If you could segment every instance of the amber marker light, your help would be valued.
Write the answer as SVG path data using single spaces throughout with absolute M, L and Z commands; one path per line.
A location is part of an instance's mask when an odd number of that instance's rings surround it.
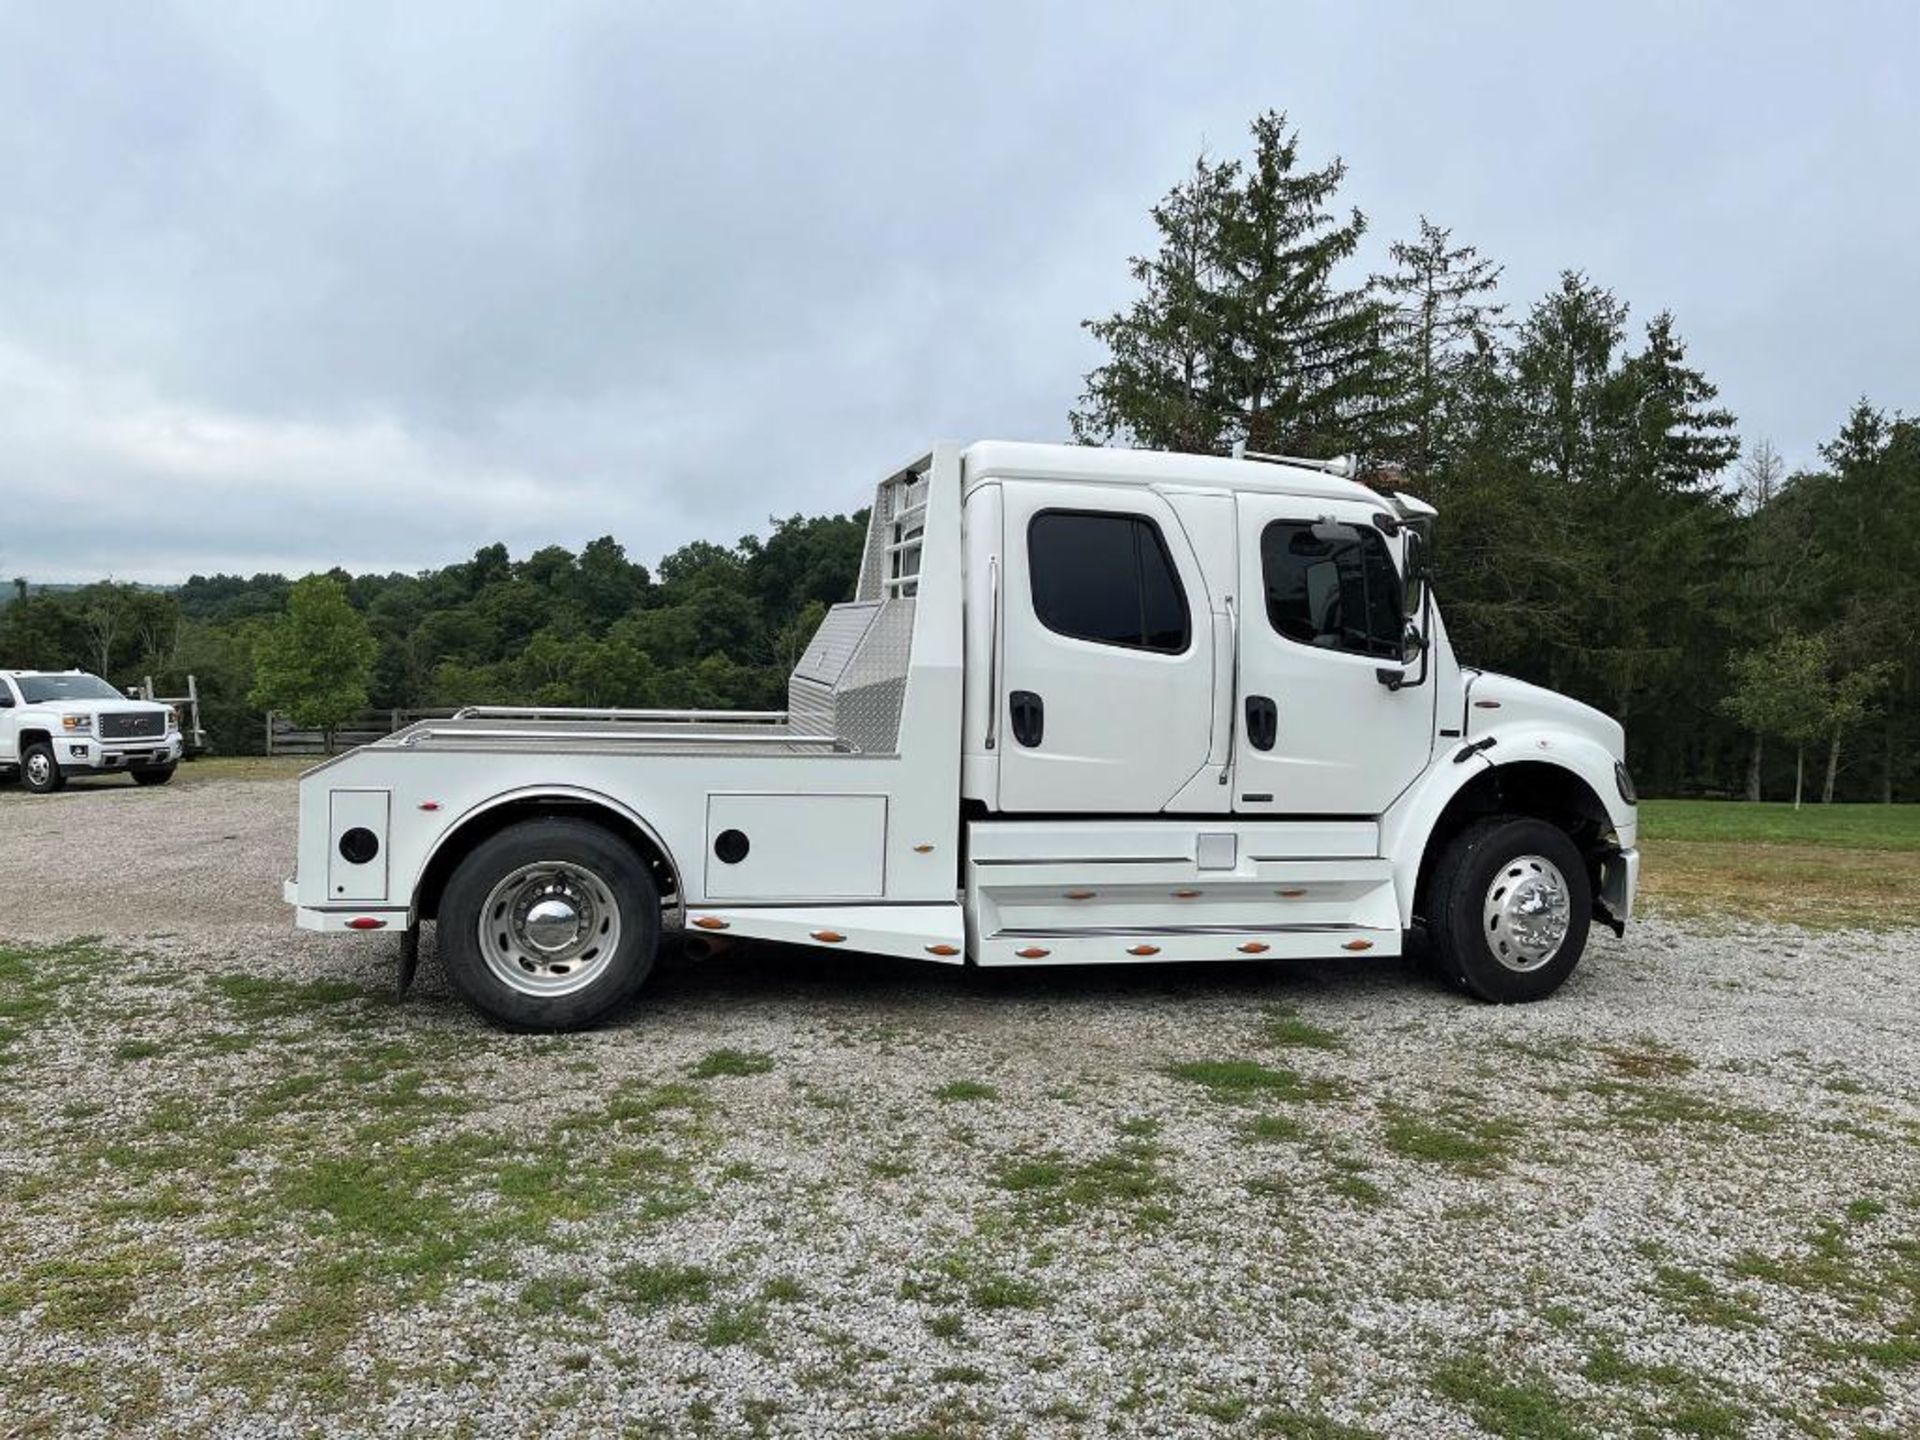
M 846 938 L 844 934 L 831 930 L 820 930 L 811 933 L 813 939 L 822 943 L 834 944 L 843 942 Z
M 1343 943 L 1343 949 L 1356 952 L 1373 948 L 1373 941 L 1364 939 L 1354 939 Z
M 1020 958 L 1033 959 L 1043 958 L 1051 954 L 1048 949 L 1035 946 L 1030 946 L 1015 952 Z
M 960 954 L 959 948 L 950 944 L 942 943 L 930 945 L 925 947 L 928 953 L 943 957 L 951 957 Z
M 1263 942 L 1252 941 L 1242 944 L 1237 947 L 1240 952 L 1251 954 L 1263 953 L 1269 950 L 1270 946 Z
M 729 923 L 717 917 L 711 916 L 696 917 L 691 923 L 695 926 L 705 930 L 723 930 L 729 927 Z
M 1129 948 L 1128 953 L 1135 956 L 1150 956 L 1160 953 L 1159 947 L 1147 944 L 1141 944 Z

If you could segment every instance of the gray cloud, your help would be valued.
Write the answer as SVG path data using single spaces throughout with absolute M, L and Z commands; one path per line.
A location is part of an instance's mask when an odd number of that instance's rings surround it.
M 1666 5 L 1536 15 L 1504 7 L 1018 6 L 213 6 L 0 7 L 0 569 L 47 578 L 177 578 L 196 569 L 418 568 L 503 537 L 516 552 L 612 531 L 646 560 L 688 538 L 738 536 L 776 513 L 857 507 L 873 474 L 936 436 L 1058 437 L 1093 352 L 1077 324 L 1126 296 L 1125 257 L 1148 242 L 1145 211 L 1203 144 L 1231 152 L 1257 108 L 1290 109 L 1311 155 L 1344 154 L 1379 251 L 1425 212 L 1505 263 L 1516 309 L 1573 265 L 1616 287 L 1642 317 L 1666 306 L 1744 424 L 1804 463 L 1856 394 L 1915 403 L 1914 296 L 1902 283 L 1920 214 L 1907 147 L 1920 106 L 1902 78 L 1920 29 L 1905 7 L 1785 11 Z

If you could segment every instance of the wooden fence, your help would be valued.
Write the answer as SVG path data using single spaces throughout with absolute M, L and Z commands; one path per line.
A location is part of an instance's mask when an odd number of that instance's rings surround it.
M 336 753 L 369 743 L 422 719 L 447 719 L 456 712 L 451 708 L 379 709 L 359 712 L 334 733 L 334 749 Z M 318 729 L 298 729 L 285 714 L 276 711 L 267 713 L 265 720 L 265 751 L 266 755 L 319 756 L 327 753 L 324 734 Z

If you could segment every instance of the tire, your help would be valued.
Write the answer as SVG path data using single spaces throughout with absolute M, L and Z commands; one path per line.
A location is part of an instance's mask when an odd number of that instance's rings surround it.
M 21 778 L 24 788 L 33 793 L 44 794 L 56 792 L 65 786 L 66 777 L 54 756 L 51 746 L 44 742 L 37 742 L 27 746 L 21 753 Z
M 1543 819 L 1497 815 L 1474 823 L 1450 840 L 1431 876 L 1426 925 L 1435 966 L 1442 974 L 1484 1001 L 1501 1004 L 1536 1001 L 1554 993 L 1573 971 L 1586 947 L 1592 912 L 1591 884 L 1583 857 L 1565 832 Z
M 596 825 L 572 819 L 542 819 L 515 824 L 481 843 L 455 870 L 442 896 L 438 924 L 439 952 L 453 987 L 484 1016 L 505 1028 L 523 1031 L 561 1031 L 588 1027 L 630 1000 L 650 974 L 660 943 L 660 904 L 657 887 L 641 857 L 627 843 Z
M 173 764 L 159 766 L 152 766 L 134 769 L 129 772 L 137 785 L 144 786 L 166 785 L 174 776 L 177 766 Z

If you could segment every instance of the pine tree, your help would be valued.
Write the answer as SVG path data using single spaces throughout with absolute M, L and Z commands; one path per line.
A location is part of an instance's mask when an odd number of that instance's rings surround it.
M 1110 352 L 1109 360 L 1086 376 L 1086 390 L 1069 419 L 1077 441 L 1097 444 L 1119 439 L 1142 447 L 1207 453 L 1224 449 L 1229 441 L 1228 405 L 1220 390 L 1220 233 L 1237 167 L 1216 165 L 1202 155 L 1189 178 L 1176 187 L 1150 212 L 1161 241 L 1152 257 L 1133 257 L 1129 269 L 1143 292 L 1126 311 L 1082 324 Z
M 1394 243 L 1389 250 L 1395 269 L 1375 279 L 1376 289 L 1389 305 L 1388 339 L 1397 384 L 1402 388 L 1403 430 L 1393 439 L 1392 454 L 1417 479 L 1436 475 L 1452 457 L 1467 401 L 1466 391 L 1476 371 L 1482 369 L 1504 330 L 1504 306 L 1492 300 L 1502 269 L 1471 246 L 1452 246 L 1452 232 L 1421 216 L 1418 241 Z
M 1235 429 L 1250 449 L 1308 454 L 1368 449 L 1392 425 L 1384 308 L 1365 286 L 1345 289 L 1335 281 L 1335 269 L 1354 254 L 1367 225 L 1357 208 L 1342 222 L 1329 209 L 1346 170 L 1338 158 L 1315 170 L 1300 170 L 1298 135 L 1281 112 L 1267 111 L 1251 123 L 1255 151 L 1231 197 L 1221 234 L 1223 374 L 1237 416 Z
M 1221 452 L 1238 440 L 1257 450 L 1310 453 L 1369 449 L 1389 428 L 1393 390 L 1388 367 L 1385 307 L 1364 288 L 1342 288 L 1333 271 L 1353 254 L 1366 225 L 1358 211 L 1341 222 L 1327 209 L 1345 173 L 1338 159 L 1310 172 L 1299 170 L 1298 139 L 1280 112 L 1266 112 L 1253 122 L 1254 153 L 1248 162 L 1198 160 L 1193 173 L 1151 212 L 1161 243 L 1155 255 L 1130 262 L 1143 293 L 1127 309 L 1085 326 L 1108 349 L 1109 359 L 1086 376 L 1086 391 L 1070 419 L 1077 439 L 1096 443 L 1116 439 L 1155 448 Z

